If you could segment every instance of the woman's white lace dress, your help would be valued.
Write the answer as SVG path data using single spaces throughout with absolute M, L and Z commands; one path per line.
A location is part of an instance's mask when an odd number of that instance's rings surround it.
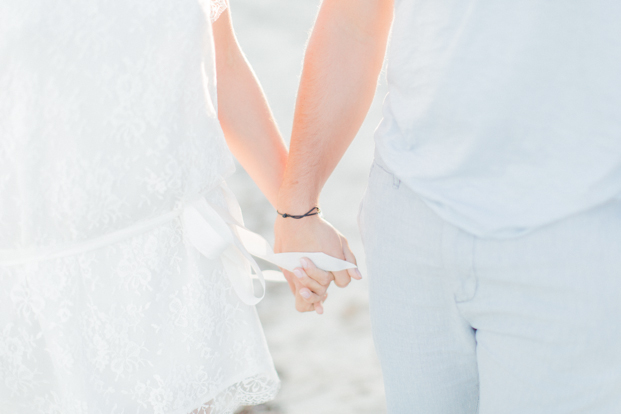
M 219 255 L 205 257 L 185 238 L 183 212 L 199 198 L 237 217 L 236 206 L 222 181 L 234 168 L 216 116 L 214 52 L 210 25 L 226 5 L 223 0 L 3 0 L 0 4 L 0 413 L 13 414 L 148 414 L 230 413 L 240 404 L 256 404 L 271 399 L 277 391 L 278 381 L 254 307 L 238 299 Z M 248 265 L 241 263 L 238 270 L 244 278 Z

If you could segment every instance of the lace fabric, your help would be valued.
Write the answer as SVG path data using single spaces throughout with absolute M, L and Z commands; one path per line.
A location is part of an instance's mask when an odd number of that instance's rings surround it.
M 210 18 L 211 22 L 215 22 L 226 8 L 228 7 L 228 3 L 227 0 L 210 0 Z
M 0 325 L 2 329 L 0 342 L 0 406 L 10 408 L 9 413 L 20 413 L 189 413 L 198 408 L 209 408 L 209 414 L 230 413 L 240 404 L 260 403 L 272 399 L 278 388 L 278 380 L 268 352 L 255 309 L 241 303 L 224 274 L 223 267 L 219 259 L 209 260 L 187 246 L 177 219 L 142 234 L 96 250 L 68 257 L 9 267 L 0 267 Z M 216 193 L 211 195 L 213 202 L 220 202 Z
M 209 18 L 215 7 L 195 0 L 79 0 L 7 0 L 0 3 L 0 191 L 0 251 L 58 248 L 80 244 L 166 214 L 217 184 L 233 170 L 233 162 L 217 120 L 214 59 Z M 180 220 L 176 219 L 132 237 L 89 251 L 65 257 L 10 266 L 0 264 L 0 406 L 3 412 L 31 414 L 189 413 L 200 409 L 210 414 L 231 413 L 238 404 L 258 403 L 271 399 L 279 385 L 255 309 L 240 302 L 223 271 L 221 260 L 202 257 L 185 242 Z M 210 201 L 227 206 L 215 191 Z
M 86 0 L 79 2 L 64 0 L 52 3 L 40 0 L 7 0 L 0 4 L 0 119 L 0 192 L 3 196 L 0 211 L 0 249 L 63 245 L 90 239 L 124 228 L 142 219 L 156 217 L 173 209 L 181 202 L 190 199 L 233 171 L 233 163 L 217 119 L 213 49 L 208 10 L 194 0 L 172 2 L 137 0 L 120 1 Z
M 273 399 L 279 389 L 280 384 L 271 377 L 261 376 L 254 376 L 239 382 L 237 382 L 218 394 L 214 400 L 200 406 L 199 408 L 192 412 L 192 414 L 231 414 L 240 406 L 257 405 Z

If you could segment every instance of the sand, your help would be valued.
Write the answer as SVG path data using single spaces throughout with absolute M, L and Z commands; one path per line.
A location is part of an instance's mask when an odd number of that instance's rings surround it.
M 244 408 L 242 413 L 319 414 L 380 414 L 386 412 L 380 367 L 374 349 L 371 335 L 368 307 L 368 286 L 366 277 L 361 282 L 354 281 L 345 290 L 332 285 L 323 315 L 295 312 L 293 298 L 287 285 L 270 283 L 265 300 L 259 304 L 258 309 L 273 358 L 282 381 L 282 389 L 275 401 L 261 406 Z M 319 4 L 319 0 L 231 0 L 233 21 L 241 45 L 262 84 L 282 132 L 287 140 L 290 133 L 298 80 L 301 70 L 304 48 Z M 385 82 L 382 77 L 375 100 L 363 127 L 325 187 L 321 201 L 324 216 L 347 237 L 360 265 L 362 275 L 366 276 L 363 250 L 356 222 L 360 200 L 364 193 L 373 156 L 373 132 L 381 117 L 381 101 L 385 93 Z M 272 225 L 276 213 L 240 167 L 229 183 L 240 200 L 248 228 L 263 234 L 268 240 L 273 241 Z

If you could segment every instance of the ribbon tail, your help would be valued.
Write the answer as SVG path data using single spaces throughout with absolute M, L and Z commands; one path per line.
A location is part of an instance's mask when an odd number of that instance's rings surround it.
M 265 297 L 265 280 L 257 263 L 239 241 L 235 227 L 237 223 L 228 212 L 216 209 L 202 197 L 191 205 L 187 206 L 182 214 L 182 221 L 184 229 L 184 235 L 191 245 L 202 255 L 208 259 L 214 259 L 219 258 L 226 274 L 234 290 L 241 301 L 250 306 L 255 305 Z M 254 270 L 261 284 L 263 292 L 260 297 L 255 296 L 253 283 L 250 273 L 250 267 Z
M 251 306 L 255 305 L 262 300 L 266 293 L 266 280 L 282 282 L 286 280 L 282 273 L 275 271 L 262 272 L 253 257 L 257 257 L 289 271 L 301 266 L 300 259 L 305 257 L 311 260 L 317 267 L 326 271 L 338 271 L 357 267 L 354 264 L 319 252 L 291 252 L 275 254 L 269 243 L 261 236 L 244 227 L 241 217 L 241 212 L 231 192 L 225 187 L 221 187 L 228 205 L 228 209 L 211 204 L 205 199 L 200 199 L 193 205 L 187 208 L 183 216 L 184 227 L 189 240 L 199 252 L 208 258 L 220 257 L 225 271 L 235 291 L 242 302 Z M 258 279 L 262 289 L 261 296 L 255 296 L 253 278 Z M 253 275 L 247 265 L 255 271 Z
M 260 269 L 254 259 L 247 257 L 243 250 L 239 249 L 237 245 L 232 245 L 221 255 L 221 260 L 225 271 L 234 290 L 241 301 L 247 305 L 254 306 L 264 298 L 266 290 L 266 283 Z M 248 277 L 250 272 L 246 265 L 248 264 L 253 268 L 261 284 L 262 290 L 261 296 L 255 296 L 252 278 Z
M 238 229 L 233 230 L 238 237 L 234 237 L 235 248 L 242 255 L 242 259 L 254 270 L 254 274 L 250 275 L 251 278 L 245 278 L 249 283 L 247 290 L 248 294 L 240 298 L 245 303 L 249 305 L 255 305 L 263 299 L 266 293 L 266 282 L 262 271 L 252 256 L 245 247 L 239 237 Z M 255 296 L 254 291 L 254 286 L 252 280 L 252 278 L 258 279 L 262 289 L 262 292 L 260 297 Z M 248 275 L 249 271 L 244 274 Z
M 265 270 L 264 272 L 263 270 L 263 275 L 266 281 L 275 282 L 287 282 L 287 281 L 283 273 L 279 271 L 273 270 Z M 255 277 L 255 275 L 252 276 Z
M 326 271 L 339 271 L 358 267 L 355 264 L 336 258 L 320 252 L 297 252 L 275 253 L 267 241 L 261 236 L 243 227 L 238 227 L 237 232 L 239 239 L 249 253 L 282 268 L 292 272 L 296 268 L 301 266 L 300 259 L 305 257 L 309 259 L 319 268 Z M 285 280 L 283 276 L 280 280 Z

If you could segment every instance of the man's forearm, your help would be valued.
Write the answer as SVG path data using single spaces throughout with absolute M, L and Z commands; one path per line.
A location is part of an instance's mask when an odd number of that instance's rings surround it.
M 216 59 L 218 95 L 218 115 L 229 147 L 237 159 L 273 205 L 276 205 L 278 191 L 281 184 L 287 156 L 286 146 L 279 132 L 259 83 L 244 56 L 235 38 L 228 9 L 214 24 L 214 37 L 216 49 Z
M 359 129 L 367 113 L 374 96 L 378 77 L 382 66 L 393 13 L 393 0 L 324 0 L 307 48 L 296 106 L 290 149 L 284 180 L 279 194 L 278 207 L 290 214 L 301 214 L 317 204 L 320 191 Z

